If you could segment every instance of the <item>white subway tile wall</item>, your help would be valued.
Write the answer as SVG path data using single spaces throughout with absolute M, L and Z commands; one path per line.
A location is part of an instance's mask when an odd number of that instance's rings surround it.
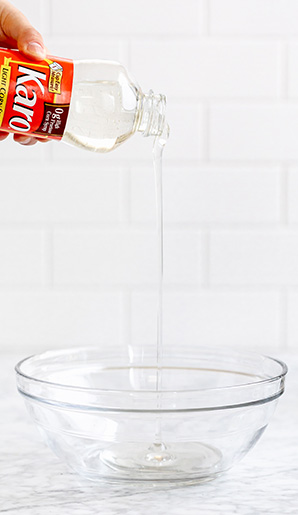
M 42 34 L 50 53 L 67 57 L 118 60 L 126 66 L 145 91 L 151 89 L 167 94 L 171 135 L 164 157 L 165 280 L 164 308 L 164 345 L 182 344 L 232 346 L 268 352 L 298 347 L 298 4 L 295 0 L 180 0 L 90 0 L 83 4 L 77 0 L 13 0 Z M 152 165 L 152 140 L 136 135 L 121 147 L 108 155 L 97 155 L 55 142 L 26 148 L 15 144 L 11 139 L 1 143 L 0 200 L 0 351 L 22 350 L 24 354 L 73 345 L 127 345 L 156 344 L 157 252 L 154 175 Z

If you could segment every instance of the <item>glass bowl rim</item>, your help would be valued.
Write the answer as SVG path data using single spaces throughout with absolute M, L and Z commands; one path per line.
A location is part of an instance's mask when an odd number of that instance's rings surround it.
M 281 372 L 277 375 L 255 381 L 240 384 L 215 387 L 197 388 L 178 390 L 165 390 L 159 393 L 168 395 L 173 394 L 177 395 L 181 394 L 207 392 L 214 393 L 217 391 L 233 391 L 273 383 L 282 379 L 286 376 L 288 369 L 287 365 L 280 359 L 271 357 L 266 354 L 248 351 L 241 351 L 230 348 L 213 347 L 192 346 L 193 350 L 198 352 L 203 351 L 216 352 L 216 355 L 228 356 L 232 354 L 244 357 L 247 356 L 268 360 L 275 363 L 281 367 Z M 45 355 L 54 355 L 58 356 L 76 352 L 103 351 L 95 347 L 87 346 L 85 347 L 80 347 L 64 349 L 58 349 L 47 351 L 37 354 L 33 354 L 21 360 L 16 364 L 15 369 L 16 374 L 28 381 L 42 384 L 46 386 L 68 390 L 82 392 L 113 394 L 129 394 L 148 395 L 157 394 L 159 391 L 140 389 L 141 390 L 100 388 L 92 388 L 84 386 L 78 386 L 49 381 L 31 376 L 21 371 L 22 365 L 34 358 L 41 357 Z M 134 365 L 132 362 L 132 369 Z

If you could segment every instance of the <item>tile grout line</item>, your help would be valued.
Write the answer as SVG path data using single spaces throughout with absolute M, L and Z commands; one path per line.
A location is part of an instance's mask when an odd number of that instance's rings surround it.
M 54 242 L 53 229 L 50 225 L 44 228 L 43 239 L 43 259 L 44 263 L 43 272 L 43 280 L 46 290 L 54 290 Z
M 288 293 L 298 295 L 298 284 L 292 285 L 282 285 L 278 284 L 264 285 L 259 284 L 251 285 L 242 284 L 237 286 L 229 284 L 222 285 L 217 283 L 209 284 L 195 283 L 193 280 L 192 283 L 165 283 L 165 294 L 176 294 L 181 293 L 188 294 L 205 294 L 224 295 L 229 294 L 233 296 L 240 294 L 253 295 L 258 294 L 278 294 L 282 289 Z M 152 284 L 145 284 L 133 285 L 130 283 L 114 283 L 116 284 L 106 283 L 97 284 L 91 283 L 72 283 L 55 283 L 51 289 L 51 292 L 64 294 L 65 293 L 83 293 L 108 294 L 147 293 L 154 294 L 156 291 L 156 285 Z M 32 284 L 28 285 L 20 284 L 2 284 L 0 286 L 1 293 L 45 293 L 45 287 L 39 284 Z
M 282 289 L 280 293 L 279 304 L 279 310 L 280 314 L 279 319 L 279 343 L 280 349 L 284 351 L 288 350 L 288 330 L 287 326 L 288 322 L 288 293 L 286 289 Z
M 280 221 L 287 229 L 288 225 L 288 168 L 285 166 L 283 166 L 280 171 L 279 176 L 279 185 L 280 189 L 279 196 Z
M 119 60 L 121 64 L 125 64 L 125 65 L 128 70 L 128 72 L 130 71 L 131 63 L 131 45 L 130 41 L 127 37 L 123 37 L 118 43 L 119 55 Z
M 119 203 L 119 217 L 120 223 L 124 223 L 129 225 L 131 221 L 131 176 L 130 167 L 124 167 L 119 171 L 120 177 L 120 181 L 119 196 L 120 194 Z M 118 228 L 121 229 L 121 227 Z
M 209 35 L 210 29 L 210 21 L 209 4 L 209 0 L 202 0 L 201 3 L 201 11 L 198 12 L 199 16 L 198 24 L 199 28 L 199 36 L 206 37 L 210 36 Z
M 50 38 L 52 35 L 52 4 L 51 0 L 47 0 L 45 1 L 40 3 L 39 7 L 40 11 L 41 21 L 42 30 L 42 34 L 45 34 L 45 36 Z M 47 44 L 46 40 L 45 43 Z
M 126 37 L 126 46 L 127 62 L 127 66 L 128 70 L 131 70 L 132 68 L 132 36 L 128 36 L 130 37 Z
M 216 232 L 228 231 L 234 233 L 250 231 L 261 233 L 265 231 L 270 231 L 269 234 L 275 234 L 277 230 L 282 234 L 297 234 L 298 228 L 298 222 L 287 223 L 284 218 L 278 223 L 273 220 L 272 222 L 220 222 L 216 221 L 204 222 L 165 222 L 165 227 L 168 232 L 175 232 L 179 233 L 184 232 L 195 233 L 199 231 L 218 231 Z M 93 231 L 104 234 L 117 233 L 125 231 L 130 234 L 135 233 L 139 234 L 143 232 L 148 233 L 155 233 L 155 222 L 131 222 L 126 225 L 121 221 L 109 222 L 62 222 L 48 222 L 52 230 L 56 229 L 64 231 L 80 232 L 84 230 L 89 233 Z M 28 231 L 43 230 L 46 224 L 42 221 L 38 222 L 9 221 L 5 222 L 0 222 L 0 231 L 18 231 L 23 230 Z
M 119 340 L 122 346 L 128 350 L 132 343 L 132 319 L 131 321 L 132 311 L 131 307 L 132 303 L 131 296 L 132 295 L 130 290 L 121 293 L 121 311 L 122 315 L 121 320 L 121 325 L 119 328 Z
M 278 48 L 278 80 L 279 98 L 283 100 L 288 100 L 288 45 L 286 41 L 279 41 Z
M 210 235 L 208 231 L 204 231 L 201 236 L 202 248 L 201 272 L 201 281 L 200 286 L 204 288 L 209 288 L 210 280 Z
M 209 103 L 205 103 L 203 110 L 204 114 L 202 128 L 204 132 L 202 136 L 203 138 L 203 159 L 206 163 L 210 162 L 210 105 Z

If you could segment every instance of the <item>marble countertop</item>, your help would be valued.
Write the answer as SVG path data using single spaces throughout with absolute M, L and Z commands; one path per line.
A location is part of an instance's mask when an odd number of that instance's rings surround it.
M 0 440 L 1 444 L 0 461 L 0 513 L 12 515 L 85 515 L 186 515 L 231 514 L 244 515 L 298 515 L 298 409 L 297 405 L 298 377 L 298 354 L 278 354 L 277 357 L 285 360 L 289 367 L 286 392 L 281 399 L 272 421 L 256 446 L 242 461 L 229 472 L 212 482 L 194 486 L 171 488 L 156 487 L 153 491 L 150 487 L 110 486 L 81 479 L 56 458 L 41 440 L 39 434 L 32 423 L 15 386 L 14 365 L 22 356 L 0 356 Z

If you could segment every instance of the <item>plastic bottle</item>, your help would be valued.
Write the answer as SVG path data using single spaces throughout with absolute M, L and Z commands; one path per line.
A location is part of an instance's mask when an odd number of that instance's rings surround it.
M 76 61 L 50 56 L 44 61 L 38 62 L 31 61 L 16 50 L 0 49 L 0 130 L 61 140 L 72 145 L 96 152 L 109 152 L 138 131 L 145 136 L 162 134 L 165 122 L 165 96 L 156 95 L 151 91 L 147 94 L 143 93 L 137 83 L 130 78 L 123 66 L 116 62 L 95 60 L 84 60 Z
M 103 61 L 74 61 L 74 77 L 72 97 L 63 140 L 68 143 L 95 151 L 102 152 L 110 151 L 126 140 L 138 130 L 145 136 L 161 134 L 164 126 L 165 99 L 164 95 L 154 95 L 151 91 L 147 94 L 143 94 L 140 88 L 128 75 L 125 69 L 119 63 Z

